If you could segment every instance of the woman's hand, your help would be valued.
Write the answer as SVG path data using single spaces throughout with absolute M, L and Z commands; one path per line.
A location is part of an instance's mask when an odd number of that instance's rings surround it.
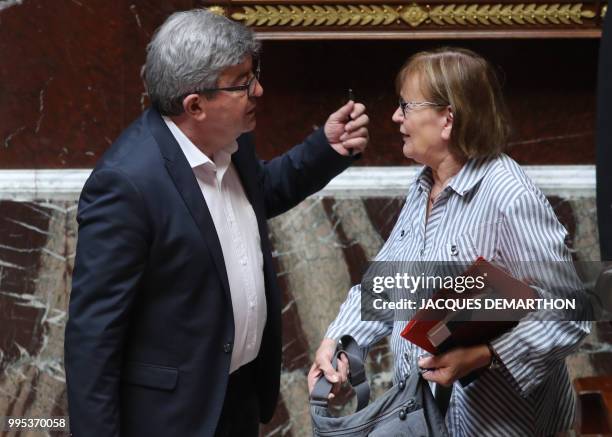
M 423 373 L 423 378 L 429 381 L 435 382 L 444 386 L 450 386 L 457 380 L 467 375 L 473 371 L 487 366 L 490 364 L 492 357 L 489 349 L 485 344 L 471 347 L 461 347 L 453 349 L 441 355 L 424 357 L 419 359 L 418 366 L 422 369 L 430 369 Z
M 347 381 L 349 369 L 348 359 L 342 354 L 337 364 L 338 368 L 337 372 L 333 367 L 331 363 L 336 351 L 337 341 L 326 337 L 321 343 L 315 355 L 315 359 L 308 373 L 308 383 L 309 393 L 311 393 L 317 380 L 323 375 L 329 382 L 333 384 L 332 390 L 329 396 L 330 400 L 338 393 L 343 383 Z

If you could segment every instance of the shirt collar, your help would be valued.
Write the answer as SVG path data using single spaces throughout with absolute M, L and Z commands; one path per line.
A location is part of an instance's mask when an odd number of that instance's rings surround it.
M 231 159 L 231 155 L 238 150 L 238 145 L 235 140 L 222 149 L 216 152 L 214 156 L 215 161 L 214 162 L 195 145 L 181 130 L 168 116 L 162 116 L 162 118 L 177 141 L 189 164 L 192 169 L 200 166 L 216 168 L 220 166 L 227 166 Z
M 433 184 L 433 179 L 432 172 L 431 168 L 427 166 L 423 166 L 421 170 L 417 176 L 416 181 L 419 187 L 420 191 L 429 191 Z
M 467 161 L 456 175 L 452 177 L 447 186 L 449 187 L 459 195 L 463 197 L 474 189 L 480 182 L 485 175 L 493 159 L 487 158 L 472 158 Z M 429 190 L 433 184 L 433 177 L 431 168 L 425 165 L 417 177 L 417 182 L 421 190 Z

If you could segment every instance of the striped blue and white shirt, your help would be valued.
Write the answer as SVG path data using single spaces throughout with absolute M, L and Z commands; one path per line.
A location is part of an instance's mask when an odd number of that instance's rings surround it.
M 537 267 L 545 262 L 571 261 L 571 256 L 565 242 L 566 231 L 557 219 L 548 201 L 513 159 L 503 154 L 495 158 L 469 160 L 449 182 L 434 204 L 427 220 L 426 209 L 433 180 L 430 168 L 425 167 L 410 186 L 404 207 L 390 236 L 377 256 L 375 261 L 416 261 L 423 260 L 472 262 L 479 256 L 494 262 L 517 278 L 538 277 Z M 591 328 L 589 322 L 523 320 L 512 330 L 491 342 L 503 365 L 500 369 L 488 370 L 468 386 L 454 385 L 446 420 L 451 435 L 456 436 L 545 436 L 571 427 L 575 412 L 574 397 L 564 358 L 576 349 Z M 417 357 L 426 352 L 399 336 L 407 321 L 361 321 L 361 285 L 355 285 L 350 291 L 337 316 L 328 329 L 326 337 L 338 339 L 343 335 L 352 335 L 362 347 L 369 347 L 388 335 L 395 362 L 394 377 L 395 382 L 413 370 L 409 367 Z

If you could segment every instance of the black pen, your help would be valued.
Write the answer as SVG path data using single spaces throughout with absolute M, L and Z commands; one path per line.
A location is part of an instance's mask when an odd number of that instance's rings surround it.
M 355 102 L 354 92 L 353 92 L 352 88 L 349 88 L 348 91 L 348 100 L 351 101 Z M 354 154 L 354 150 L 352 149 L 348 149 L 349 156 L 353 156 Z M 349 120 L 353 120 L 350 114 L 349 112 Z

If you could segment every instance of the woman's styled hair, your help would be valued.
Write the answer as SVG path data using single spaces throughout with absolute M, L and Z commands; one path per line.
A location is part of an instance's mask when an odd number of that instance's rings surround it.
M 173 13 L 157 30 L 147 48 L 147 53 L 143 76 L 151 103 L 162 115 L 180 115 L 183 111 L 182 101 L 185 95 L 200 89 L 215 88 L 220 73 L 228 67 L 239 64 L 248 56 L 257 57 L 260 50 L 260 43 L 254 39 L 252 31 L 244 26 L 214 13 L 201 9 Z
M 409 58 L 397 75 L 396 86 L 398 94 L 408 78 L 417 78 L 423 95 L 428 101 L 445 106 L 450 106 L 453 116 L 453 123 L 450 142 L 453 150 L 468 158 L 474 158 L 499 155 L 506 146 L 510 131 L 509 116 L 498 79 L 491 65 L 479 55 L 467 49 L 445 47 L 430 51 L 419 52 Z

